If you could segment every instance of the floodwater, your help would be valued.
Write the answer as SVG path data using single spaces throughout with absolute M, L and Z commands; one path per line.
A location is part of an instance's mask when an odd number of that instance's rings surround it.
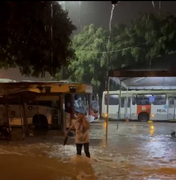
M 91 124 L 91 129 L 90 133 L 91 141 L 90 149 L 91 153 L 91 159 L 86 158 L 83 153 L 82 157 L 77 157 L 75 154 L 74 138 L 69 138 L 68 145 L 64 146 L 62 145 L 63 139 L 62 137 L 48 135 L 44 138 L 40 138 L 32 137 L 24 141 L 10 142 L 1 142 L 0 147 L 0 170 L 1 174 L 0 176 L 1 180 L 12 180 L 16 179 L 23 180 L 91 180 L 153 180 L 167 179 L 172 180 L 176 179 L 176 139 L 170 138 L 170 132 L 176 124 L 170 123 L 156 123 L 152 126 L 144 123 L 131 123 L 127 124 L 123 123 L 119 123 L 118 130 L 116 123 L 110 123 L 109 126 L 108 141 L 104 140 L 105 134 L 105 124 L 101 123 Z

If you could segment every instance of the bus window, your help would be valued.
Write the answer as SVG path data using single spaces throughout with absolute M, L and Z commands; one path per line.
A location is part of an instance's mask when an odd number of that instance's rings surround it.
M 78 99 L 78 95 L 76 93 L 74 96 L 74 100 L 77 100 Z
M 14 117 L 15 115 L 16 117 L 16 112 L 15 111 L 11 111 L 11 114 L 10 115 Z
M 119 104 L 118 95 L 114 95 L 116 94 L 112 95 L 109 95 L 109 105 L 118 105 Z M 107 105 L 107 95 L 105 95 L 105 105 Z
M 125 97 L 121 97 L 121 106 L 123 109 L 125 102 Z M 130 99 L 128 97 L 128 107 L 130 107 Z
M 132 104 L 135 105 L 136 104 L 136 100 L 137 100 L 136 94 L 133 94 L 132 99 Z
M 52 107 L 52 101 L 37 101 L 36 105 L 37 103 L 38 105 L 39 106 L 43 106 Z M 29 105 L 30 105 L 30 103 L 26 103 Z
M 153 96 L 151 95 L 139 95 L 138 93 L 137 97 L 137 101 L 136 104 L 139 105 L 150 105 L 151 103 L 149 101 L 149 96 Z
M 169 108 L 173 108 L 174 106 L 174 102 L 175 98 L 173 97 L 169 97 Z
M 27 102 L 27 105 L 33 105 L 44 106 L 52 108 L 59 108 L 59 101 L 44 101 L 41 100 L 37 101 L 33 101 L 35 102 L 31 101 Z
M 88 113 L 88 95 L 86 94 L 77 94 L 75 95 L 74 96 L 74 107 L 75 113 Z
M 65 94 L 65 112 L 66 112 L 71 114 L 72 110 L 71 101 L 72 103 L 72 94 Z
M 166 95 L 164 94 L 160 95 L 154 95 L 155 97 L 155 101 L 151 104 L 156 105 L 165 105 L 166 103 Z
M 93 95 L 91 95 L 91 100 L 94 101 L 95 100 L 95 96 Z

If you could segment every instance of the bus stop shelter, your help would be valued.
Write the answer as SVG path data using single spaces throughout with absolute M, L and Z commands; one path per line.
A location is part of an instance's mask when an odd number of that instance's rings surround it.
M 128 94 L 128 90 L 135 90 L 160 89 L 171 89 L 176 90 L 176 54 L 171 54 L 148 61 L 146 61 L 127 66 L 124 67 L 119 69 L 111 70 L 108 73 L 108 77 L 107 98 L 107 102 L 106 131 L 106 139 L 108 135 L 108 123 L 109 117 L 108 119 L 109 107 L 109 100 L 110 82 L 112 81 L 120 85 L 120 93 L 122 87 L 127 90 L 127 94 Z M 120 94 L 119 97 L 119 108 L 118 113 L 120 113 Z

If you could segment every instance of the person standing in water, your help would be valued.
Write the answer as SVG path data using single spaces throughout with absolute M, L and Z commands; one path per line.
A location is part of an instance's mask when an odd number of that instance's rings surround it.
M 89 139 L 89 131 L 90 125 L 86 118 L 85 118 L 84 114 L 78 114 L 76 121 L 73 123 L 67 132 L 66 135 L 67 136 L 71 129 L 75 128 L 75 140 L 77 155 L 81 155 L 82 151 L 82 146 L 84 146 L 84 151 L 87 157 L 90 158 L 89 145 L 90 140 Z

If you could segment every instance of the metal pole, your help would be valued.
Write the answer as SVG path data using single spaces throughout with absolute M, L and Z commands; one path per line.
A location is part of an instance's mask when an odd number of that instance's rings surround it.
M 9 124 L 9 111 L 8 106 L 9 108 L 7 100 L 7 96 L 4 96 L 5 105 L 6 115 L 6 122 L 8 126 Z
M 174 99 L 174 114 L 173 118 L 175 121 L 176 116 L 175 118 L 175 113 L 176 109 L 175 111 L 176 107 L 176 99 Z M 168 109 L 168 108 L 167 107 L 167 109 Z
M 59 96 L 60 100 L 60 106 L 61 114 L 62 128 L 62 132 L 65 133 L 66 129 L 66 123 L 65 110 L 63 107 L 64 102 L 65 104 L 64 100 L 65 94 L 60 94 L 60 98 Z
M 24 137 L 26 137 L 26 135 L 29 135 L 28 129 L 28 125 L 29 121 L 28 123 L 29 119 L 27 119 L 27 104 L 25 103 L 23 103 L 24 117 L 25 126 Z
M 38 122 L 39 128 L 40 131 L 41 129 L 41 122 L 39 113 L 38 104 L 38 100 L 36 101 L 37 109 L 37 115 L 39 123 Z
M 128 109 L 128 98 L 129 100 L 128 93 L 128 87 L 127 89 L 127 107 L 126 118 L 130 119 L 129 118 Z
M 108 77 L 108 82 L 107 95 L 107 110 L 106 123 L 106 141 L 108 137 L 108 124 L 109 110 L 109 93 L 110 81 L 110 77 Z
M 120 87 L 119 100 L 118 113 L 117 127 L 118 130 L 119 121 L 118 120 L 120 119 L 120 115 L 121 103 L 121 80 L 120 83 Z
M 19 95 L 19 112 L 21 120 L 22 133 L 22 137 L 24 137 L 24 126 L 23 119 L 21 111 L 21 99 Z

